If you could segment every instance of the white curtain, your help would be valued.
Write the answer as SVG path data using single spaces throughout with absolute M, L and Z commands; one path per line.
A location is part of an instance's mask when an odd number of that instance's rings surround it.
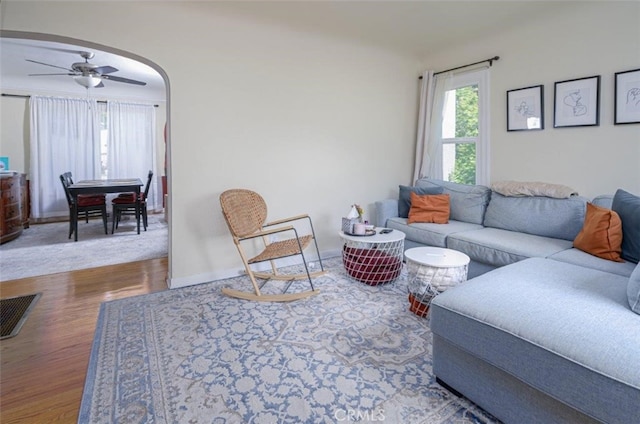
M 442 155 L 442 110 L 445 104 L 445 94 L 451 83 L 451 73 L 435 75 L 433 71 L 425 71 L 422 76 L 416 148 L 414 171 L 414 183 L 419 179 L 424 177 L 441 178 L 442 172 L 442 164 L 439 159 Z
M 430 70 L 424 72 L 422 76 L 420 90 L 420 98 L 418 122 L 415 159 L 413 181 L 414 185 L 418 179 L 424 177 L 424 168 L 426 159 L 426 148 L 429 144 L 429 140 L 431 124 L 431 112 L 433 104 L 434 78 L 434 71 Z
M 162 209 L 162 200 L 159 195 L 159 183 L 160 177 L 156 171 L 156 122 L 155 109 L 153 105 L 107 101 L 107 124 L 108 132 L 107 149 L 108 153 L 107 166 L 107 175 L 109 179 L 133 178 L 138 177 L 146 184 L 148 171 L 152 170 L 154 174 L 150 188 L 147 206 L 150 211 Z
M 30 170 L 31 216 L 35 219 L 68 216 L 69 211 L 67 202 L 59 176 L 65 172 L 71 171 L 75 180 L 100 178 L 99 117 L 96 101 L 89 99 L 74 99 L 31 96 L 30 101 Z

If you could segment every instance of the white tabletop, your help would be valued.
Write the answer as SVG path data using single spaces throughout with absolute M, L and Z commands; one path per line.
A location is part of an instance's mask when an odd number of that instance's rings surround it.
M 405 238 L 405 233 L 398 230 L 394 230 L 389 233 L 385 234 L 380 234 L 380 231 L 384 228 L 375 227 L 376 235 L 366 236 L 358 236 L 350 235 L 346 234 L 342 231 L 339 232 L 340 237 L 346 240 L 357 242 L 370 243 L 387 243 L 400 241 Z
M 433 247 L 418 247 L 405 250 L 405 256 L 407 260 L 423 265 L 439 268 L 444 268 L 459 267 L 467 265 L 470 261 L 469 256 L 461 252 L 454 250 L 445 248 Z

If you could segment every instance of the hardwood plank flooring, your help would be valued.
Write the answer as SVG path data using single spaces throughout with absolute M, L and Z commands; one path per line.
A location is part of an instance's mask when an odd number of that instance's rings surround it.
M 154 292 L 167 290 L 167 258 L 156 259 L 2 282 L 0 286 L 0 297 L 5 298 L 41 292 L 41 297 L 17 336 L 0 341 L 0 420 L 1 424 L 18 423 L 76 423 L 100 304 L 105 301 Z

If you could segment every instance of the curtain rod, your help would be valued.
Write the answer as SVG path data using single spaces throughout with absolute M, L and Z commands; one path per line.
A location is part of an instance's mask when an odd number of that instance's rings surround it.
M 494 57 L 480 61 L 473 63 L 441 71 L 437 72 L 432 75 L 437 75 L 448 72 L 472 66 L 486 62 L 489 62 L 489 66 L 491 67 L 493 63 L 493 61 L 497 61 L 499 60 L 499 56 L 494 56 Z M 420 80 L 424 77 L 420 76 L 419 78 Z
M 22 95 L 12 94 L 2 93 L 1 96 L 4 97 L 8 97 L 23 98 L 28 99 L 32 96 L 28 95 Z M 101 100 L 96 100 L 97 103 L 107 103 L 107 101 Z M 153 106 L 155 107 L 159 107 L 158 105 L 154 104 Z

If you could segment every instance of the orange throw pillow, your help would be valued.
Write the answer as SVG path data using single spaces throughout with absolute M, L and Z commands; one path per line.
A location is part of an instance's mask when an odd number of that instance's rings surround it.
M 582 229 L 576 237 L 573 244 L 577 248 L 590 254 L 601 258 L 618 262 L 625 262 L 620 258 L 622 239 L 623 235 L 622 230 L 622 223 L 618 214 L 612 210 L 587 203 L 585 219 Z
M 415 223 L 433 223 L 444 224 L 448 223 L 450 214 L 450 198 L 449 194 L 431 195 L 418 195 L 411 191 L 411 206 L 408 217 L 408 224 Z

